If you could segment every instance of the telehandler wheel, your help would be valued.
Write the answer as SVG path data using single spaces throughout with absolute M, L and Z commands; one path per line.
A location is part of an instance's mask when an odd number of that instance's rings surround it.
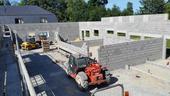
M 110 71 L 106 70 L 105 73 L 106 83 L 109 84 L 110 84 L 111 80 L 111 78 Z
M 88 89 L 88 80 L 87 82 L 88 79 L 85 73 L 83 72 L 79 72 L 76 77 L 75 79 L 78 85 L 81 90 L 85 90 Z
M 109 85 L 111 82 L 111 77 L 110 76 L 106 76 L 106 83 Z

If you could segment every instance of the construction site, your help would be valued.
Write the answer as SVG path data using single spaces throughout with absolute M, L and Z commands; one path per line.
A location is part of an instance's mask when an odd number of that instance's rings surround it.
M 45 23 L 9 24 L 1 24 L 0 29 L 0 75 L 0 96 L 170 96 L 170 60 L 169 56 L 170 22 L 168 19 L 168 14 L 156 14 L 152 15 L 121 16 L 117 17 L 105 17 L 101 18 L 101 21 L 85 22 L 69 22 L 61 23 L 57 22 Z

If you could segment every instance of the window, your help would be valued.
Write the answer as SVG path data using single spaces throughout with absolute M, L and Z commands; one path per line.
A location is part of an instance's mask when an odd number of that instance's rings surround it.
M 125 37 L 126 35 L 126 33 L 119 32 L 118 31 L 117 36 L 120 36 Z
M 86 37 L 90 37 L 90 31 L 86 30 Z
M 136 35 L 132 35 L 131 34 L 130 39 L 137 40 L 137 41 L 141 39 L 141 37 Z
M 110 30 L 107 30 L 107 34 L 114 34 L 114 31 Z
M 84 31 L 82 31 L 82 40 L 84 40 Z
M 23 24 L 24 22 L 22 18 L 15 18 L 15 24 Z
M 42 17 L 41 19 L 40 17 L 40 23 L 47 23 L 48 22 L 46 17 Z
M 94 30 L 94 36 L 99 36 L 99 30 Z
M 44 36 L 48 38 L 49 36 L 49 32 L 41 32 L 40 31 L 39 36 Z
M 151 39 L 155 37 L 153 37 L 145 36 L 144 39 Z

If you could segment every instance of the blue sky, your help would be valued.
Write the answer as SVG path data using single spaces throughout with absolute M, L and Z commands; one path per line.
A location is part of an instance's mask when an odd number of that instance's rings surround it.
M 108 3 L 107 8 L 112 8 L 113 4 L 114 4 L 120 7 L 120 8 L 122 11 L 125 7 L 126 9 L 127 2 L 132 2 L 133 3 L 133 7 L 135 12 L 140 9 L 139 8 L 140 5 L 139 0 L 108 0 Z
M 126 8 L 127 1 L 128 2 L 132 2 L 133 4 L 134 11 L 137 11 L 138 10 L 140 5 L 139 0 L 108 0 L 108 3 L 107 8 L 112 8 L 113 4 L 115 4 L 120 7 L 121 11 L 122 10 L 125 8 Z M 15 1 L 19 2 L 21 0 L 9 0 L 10 2 Z

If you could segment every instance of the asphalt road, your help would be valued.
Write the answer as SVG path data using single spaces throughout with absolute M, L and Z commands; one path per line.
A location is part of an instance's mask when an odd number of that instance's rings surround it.
M 54 96 L 52 95 L 59 96 L 88 96 L 88 94 L 89 93 L 80 91 L 77 85 L 73 79 L 68 77 L 65 72 L 61 67 L 54 63 L 53 62 L 47 55 L 40 55 L 39 53 L 29 54 L 29 53 L 25 55 L 24 54 L 23 58 L 26 62 L 27 60 L 26 65 L 27 69 L 30 76 L 31 77 L 35 76 L 36 75 L 42 75 L 42 76 L 46 82 L 45 84 L 35 87 L 36 93 L 43 92 L 41 91 L 46 91 L 47 95 L 50 96 Z
M 19 73 L 17 64 L 15 59 L 14 54 L 12 50 L 12 43 L 10 38 L 8 37 L 4 38 L 2 39 L 4 39 L 3 46 L 3 47 L 0 52 L 0 96 L 7 95 L 8 96 L 21 96 L 22 94 L 21 82 Z M 2 94 L 2 92 L 4 92 L 3 95 Z

